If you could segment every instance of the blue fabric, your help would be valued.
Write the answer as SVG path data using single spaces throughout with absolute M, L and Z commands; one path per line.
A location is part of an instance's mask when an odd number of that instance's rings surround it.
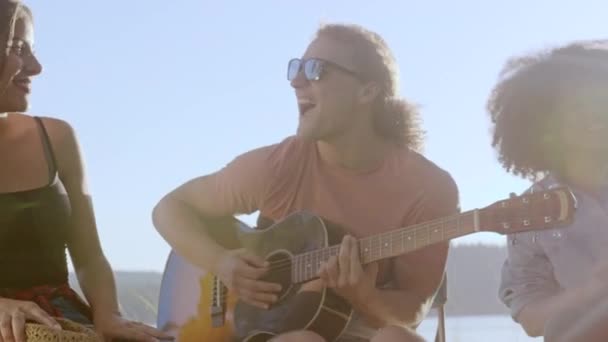
M 606 249 L 608 242 L 608 188 L 604 187 L 594 195 L 570 185 L 569 186 L 576 198 L 577 206 L 573 222 L 550 229 L 512 234 L 507 237 L 508 249 L 508 256 L 502 267 L 499 298 L 511 311 L 512 316 L 515 320 L 523 308 L 530 303 L 558 295 L 563 290 L 582 286 L 592 276 L 594 267 L 608 256 Z M 555 177 L 549 176 L 534 184 L 531 190 L 540 191 L 565 185 Z

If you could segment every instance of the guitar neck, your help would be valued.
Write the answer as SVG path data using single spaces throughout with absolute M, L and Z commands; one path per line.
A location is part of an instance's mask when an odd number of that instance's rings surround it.
M 397 256 L 423 248 L 433 244 L 446 241 L 479 231 L 478 210 L 472 210 L 464 213 L 419 224 L 363 238 L 358 240 L 361 263 L 365 264 Z M 292 260 L 292 282 L 300 283 L 315 279 L 321 264 L 333 256 L 338 256 L 340 244 L 333 246 L 296 255 Z

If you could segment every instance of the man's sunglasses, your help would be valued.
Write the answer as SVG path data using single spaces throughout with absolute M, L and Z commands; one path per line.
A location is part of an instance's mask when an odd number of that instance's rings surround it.
M 330 61 L 317 58 L 303 59 L 294 58 L 288 62 L 287 79 L 290 81 L 294 80 L 302 69 L 307 80 L 312 81 L 319 81 L 328 65 L 329 66 L 335 68 L 351 75 L 359 79 L 359 75 L 355 72 Z

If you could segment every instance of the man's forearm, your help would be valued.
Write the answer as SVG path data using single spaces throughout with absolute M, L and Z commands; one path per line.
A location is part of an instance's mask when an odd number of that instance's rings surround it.
M 153 214 L 153 223 L 157 230 L 176 252 L 195 265 L 216 274 L 216 267 L 221 257 L 227 249 L 213 239 L 201 217 L 191 208 L 181 201 L 166 196 L 154 209 Z M 233 235 L 228 231 L 224 231 L 225 235 Z M 231 236 L 226 240 L 234 240 Z
M 406 325 L 409 327 L 415 327 L 423 320 L 430 307 L 430 301 L 425 302 L 413 293 L 407 291 L 375 289 L 371 294 L 353 303 L 353 307 L 364 315 L 372 326 L 379 328 L 391 325 Z

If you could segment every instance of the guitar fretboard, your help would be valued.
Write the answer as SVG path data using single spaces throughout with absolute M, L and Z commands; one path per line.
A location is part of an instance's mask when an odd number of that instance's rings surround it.
M 375 235 L 358 240 L 361 263 L 365 264 L 380 260 L 397 256 L 437 243 L 449 240 L 472 233 L 478 230 L 476 219 L 477 211 L 472 211 L 452 216 Z M 292 282 L 297 283 L 302 283 L 316 278 L 321 265 L 333 256 L 338 256 L 340 245 L 333 246 L 296 255 L 292 260 Z

